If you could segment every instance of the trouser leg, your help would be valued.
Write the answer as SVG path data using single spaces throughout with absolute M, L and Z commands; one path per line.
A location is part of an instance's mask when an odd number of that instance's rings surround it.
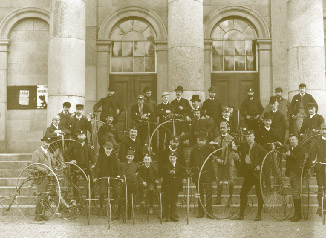
M 246 205 L 247 205 L 248 197 L 247 197 L 250 190 L 254 184 L 253 183 L 252 178 L 249 177 L 249 175 L 246 175 L 243 182 L 240 194 L 240 216 L 244 216 Z

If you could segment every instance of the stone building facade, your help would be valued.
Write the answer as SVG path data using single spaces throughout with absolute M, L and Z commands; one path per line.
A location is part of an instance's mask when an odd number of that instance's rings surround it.
M 190 98 L 192 94 L 199 94 L 202 100 L 208 95 L 207 90 L 212 84 L 217 87 L 219 100 L 224 104 L 231 104 L 237 108 L 246 94 L 246 89 L 253 86 L 265 106 L 276 87 L 282 87 L 286 98 L 290 99 L 297 92 L 299 83 L 306 83 L 309 92 L 314 95 L 324 116 L 326 111 L 325 53 L 324 26 L 325 0 L 135 0 L 0 0 L 0 152 L 30 152 L 38 146 L 46 128 L 55 114 L 60 111 L 64 101 L 72 102 L 72 112 L 78 102 L 85 104 L 86 113 L 90 113 L 95 102 L 107 94 L 107 87 L 113 85 L 125 110 L 120 117 L 120 130 L 124 130 L 125 120 L 128 116 L 127 111 L 146 85 L 152 87 L 155 98 L 160 102 L 162 91 L 173 91 L 179 84 L 185 88 L 185 97 Z M 48 109 L 8 109 L 7 87 L 26 85 L 48 85 Z

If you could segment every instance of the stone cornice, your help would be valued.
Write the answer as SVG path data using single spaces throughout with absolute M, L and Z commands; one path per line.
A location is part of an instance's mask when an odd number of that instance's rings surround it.
M 272 49 L 272 39 L 257 39 L 257 43 L 259 47 L 258 50 L 263 51 L 271 51 Z

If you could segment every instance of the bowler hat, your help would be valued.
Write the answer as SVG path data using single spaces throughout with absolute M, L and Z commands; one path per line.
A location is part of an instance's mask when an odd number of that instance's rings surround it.
M 278 93 L 279 92 L 283 92 L 282 88 L 281 87 L 277 87 L 276 89 L 275 87 L 275 92 Z
M 299 88 L 306 88 L 306 84 L 304 83 L 300 83 L 299 86 Z
M 271 96 L 270 99 L 269 104 L 273 104 L 277 101 L 277 97 L 275 96 Z
M 183 92 L 183 87 L 181 86 L 177 86 L 177 89 L 176 87 L 175 92 L 179 91 Z
M 200 100 L 199 95 L 195 95 L 197 94 L 193 95 L 192 96 L 192 97 L 190 101 L 196 101 L 201 102 L 201 98 Z
M 63 105 L 63 107 L 70 108 L 71 108 L 71 103 L 69 102 L 64 102 Z
M 79 110 L 83 109 L 84 107 L 84 105 L 82 104 L 76 104 L 76 109 Z

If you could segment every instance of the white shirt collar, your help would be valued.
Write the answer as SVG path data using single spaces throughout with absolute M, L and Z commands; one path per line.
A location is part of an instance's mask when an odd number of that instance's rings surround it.
M 48 153 L 48 149 L 47 151 L 44 147 L 43 149 L 43 146 L 41 146 L 41 150 L 46 154 Z
M 310 117 L 310 119 L 317 114 L 312 114 L 314 115 L 309 115 Z
M 322 140 L 326 140 L 326 137 L 322 136 Z
M 76 117 L 79 121 L 82 117 L 82 115 L 78 116 L 77 114 Z
M 270 131 L 271 128 L 270 127 L 266 127 L 265 125 L 265 129 L 268 131 Z

